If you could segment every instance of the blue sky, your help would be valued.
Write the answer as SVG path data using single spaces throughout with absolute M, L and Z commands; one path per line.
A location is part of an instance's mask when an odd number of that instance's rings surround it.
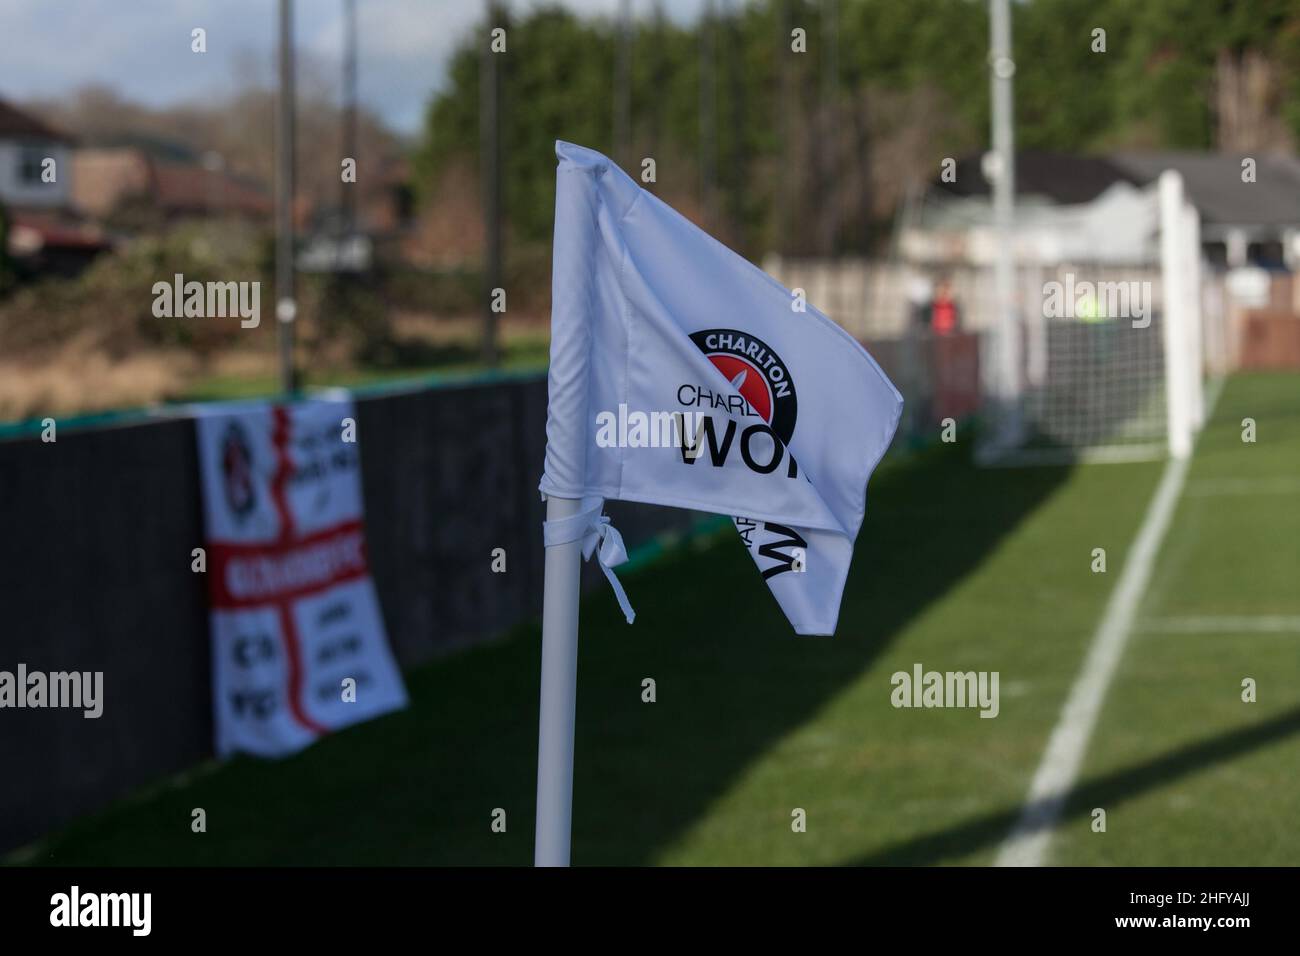
M 0 98 L 15 99 L 56 95 L 89 83 L 109 85 L 130 98 L 156 106 L 221 96 L 235 88 L 238 67 L 252 65 L 268 80 L 273 68 L 277 0 L 0 0 Z M 400 131 L 417 130 L 429 95 L 443 81 L 448 55 L 485 8 L 482 0 L 358 0 L 360 98 Z M 295 0 L 296 37 L 300 48 L 330 67 L 340 61 L 343 31 L 342 0 Z M 560 0 L 562 5 L 582 13 L 608 15 L 617 12 L 620 0 Z M 667 15 L 685 22 L 697 16 L 705 0 L 662 0 Z M 190 52 L 190 33 L 196 26 L 207 30 L 208 53 L 199 55 Z M 511 9 L 522 12 L 539 4 L 538 0 L 507 0 Z M 653 7 L 652 0 L 631 0 L 634 12 L 645 16 Z

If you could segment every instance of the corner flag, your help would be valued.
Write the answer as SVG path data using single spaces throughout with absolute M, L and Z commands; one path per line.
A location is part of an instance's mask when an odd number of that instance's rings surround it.
M 627 559 L 617 532 L 600 513 L 605 499 L 637 501 L 730 515 L 771 592 L 798 634 L 833 634 L 854 543 L 864 515 L 866 482 L 893 438 L 902 408 L 902 397 L 864 348 L 832 321 L 639 186 L 603 154 L 558 141 L 546 458 L 540 489 L 548 503 L 537 863 L 567 863 L 572 747 L 572 697 L 576 650 L 578 549 L 597 558 L 631 623 L 632 610 L 610 568 Z

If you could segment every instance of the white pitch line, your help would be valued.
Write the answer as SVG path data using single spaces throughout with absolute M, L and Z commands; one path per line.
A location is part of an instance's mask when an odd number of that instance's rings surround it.
M 1149 582 L 1157 553 L 1173 514 L 1187 474 L 1190 458 L 1169 460 L 1119 580 L 1096 631 L 1083 668 L 1072 687 L 1031 784 L 1021 815 L 999 850 L 995 866 L 1042 866 L 1051 834 L 1075 780 L 1103 702 L 1130 633 L 1139 604 Z
M 1178 634 L 1240 634 L 1245 633 L 1300 634 L 1300 616 L 1270 615 L 1251 615 L 1247 616 L 1192 616 L 1149 619 L 1141 624 L 1140 631 L 1147 633 Z
M 1131 632 L 1140 600 L 1147 587 L 1157 555 L 1183 488 L 1191 457 L 1169 460 L 1148 509 L 1128 560 L 1095 633 L 1085 663 L 1070 692 L 1033 779 L 1021 815 L 1000 848 L 995 866 L 1035 866 L 1042 865 L 1053 829 L 1077 775 L 1104 698 Z M 1212 380 L 1205 396 L 1205 421 L 1209 423 L 1222 391 L 1224 378 Z
M 1190 482 L 1185 492 L 1187 497 L 1230 496 L 1254 496 L 1272 494 L 1285 495 L 1300 494 L 1300 478 L 1283 477 L 1261 479 L 1239 478 L 1206 479 Z

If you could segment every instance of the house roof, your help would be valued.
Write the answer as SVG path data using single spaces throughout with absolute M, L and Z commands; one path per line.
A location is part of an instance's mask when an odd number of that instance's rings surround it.
M 198 163 L 202 157 L 193 148 L 182 142 L 166 137 L 134 130 L 127 130 L 108 135 L 97 135 L 82 142 L 82 146 L 95 149 L 135 149 L 145 155 L 161 161 L 180 163 Z
M 1061 206 L 1090 202 L 1116 182 L 1123 181 L 1139 184 L 1130 174 L 1107 157 L 1038 150 L 1021 150 L 1016 153 L 1015 183 L 1017 196 L 1043 198 Z M 957 196 L 988 196 L 992 188 L 982 172 L 982 154 L 974 154 L 958 160 L 956 168 L 956 181 L 948 184 L 937 179 L 933 184 L 935 189 Z
M 1297 221 L 1297 210 L 1300 206 L 1300 164 L 1287 157 L 1256 156 L 1255 182 L 1242 182 L 1243 154 L 1171 152 L 1117 153 L 1111 157 L 1127 174 L 1143 182 L 1154 182 L 1165 169 L 1176 169 L 1182 174 L 1187 196 L 1200 212 L 1203 222 L 1224 225 L 1294 226 Z
M 1300 200 L 1300 161 L 1288 157 L 1260 156 L 1256 158 L 1256 180 L 1250 183 L 1242 182 L 1242 155 L 1189 151 L 1121 152 L 1101 156 L 1026 150 L 1016 153 L 1016 192 L 1018 199 L 1039 198 L 1059 206 L 1091 202 L 1119 181 L 1141 187 L 1154 183 L 1165 170 L 1175 169 L 1182 173 L 1188 198 L 1197 207 L 1204 223 L 1212 225 L 1281 227 L 1294 225 Z M 987 197 L 992 190 L 981 169 L 981 154 L 958 160 L 955 183 L 936 180 L 931 185 L 937 193 L 958 197 Z
M 51 141 L 68 143 L 72 142 L 71 137 L 55 129 L 30 114 L 20 110 L 0 99 L 0 139 L 17 139 Z
M 173 211 L 206 210 L 214 204 L 225 210 L 237 210 L 256 215 L 266 215 L 272 211 L 272 198 L 265 190 L 240 178 L 194 165 L 164 162 L 155 162 L 152 167 L 156 201 L 162 207 Z

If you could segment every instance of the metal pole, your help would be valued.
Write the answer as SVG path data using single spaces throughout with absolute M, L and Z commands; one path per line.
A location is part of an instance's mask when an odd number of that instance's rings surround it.
M 657 91 L 666 88 L 668 80 L 667 53 L 667 43 L 664 14 L 661 0 L 655 0 L 653 11 L 654 30 L 653 53 L 653 89 Z M 649 155 L 657 157 L 664 123 L 665 106 L 664 97 L 654 96 L 652 107 L 648 110 L 649 132 Z M 653 190 L 655 185 L 642 183 L 643 187 Z
M 784 172 L 779 178 L 777 220 L 777 244 L 779 253 L 784 257 L 790 255 L 794 249 L 793 235 L 795 230 L 794 200 L 796 184 L 796 142 L 794 122 L 795 106 L 795 56 L 791 50 L 793 22 L 790 0 L 778 0 L 780 7 L 781 32 L 780 37 L 780 74 L 781 84 L 780 115 L 782 165 Z
M 990 0 L 990 75 L 992 110 L 992 140 L 995 160 L 993 182 L 993 207 L 997 238 L 997 251 L 995 257 L 996 325 L 998 400 L 1001 406 L 1002 442 L 1017 445 L 1021 437 L 1019 333 L 1015 309 L 1015 274 L 1013 233 L 1015 180 L 1013 94 L 1014 61 L 1012 57 L 1011 20 L 1008 0 Z
M 714 229 L 713 200 L 716 165 L 716 100 L 714 71 L 716 58 L 715 43 L 715 30 L 716 26 L 713 0 L 706 0 L 705 8 L 700 21 L 699 108 L 701 215 L 705 230 Z
M 838 159 L 841 133 L 838 111 L 839 54 L 838 49 L 838 6 L 835 0 L 821 0 L 821 16 L 825 42 L 820 56 L 822 91 L 821 114 L 823 145 L 818 151 L 820 176 L 819 188 L 821 233 L 820 244 L 822 254 L 835 257 L 838 253 L 839 214 L 840 210 L 837 192 L 839 181 Z
M 483 307 L 482 360 L 490 367 L 495 367 L 499 360 L 497 340 L 498 316 L 493 310 L 494 290 L 501 287 L 502 260 L 499 108 L 499 76 L 498 55 L 492 51 L 491 31 L 497 24 L 498 12 L 495 0 L 486 0 L 487 27 L 483 45 L 480 75 L 480 143 L 485 225 L 485 255 Z
M 746 138 L 746 104 L 743 71 L 744 42 L 741 24 L 741 14 L 737 8 L 736 0 L 729 0 L 726 11 L 727 35 L 727 53 L 726 58 L 728 94 L 730 101 L 730 121 L 731 135 L 727 166 L 729 174 L 727 184 L 729 214 L 737 243 L 744 242 L 744 208 L 748 192 L 749 150 Z
M 345 39 L 343 89 L 344 106 L 343 115 L 343 144 L 344 156 L 357 160 L 358 128 L 357 32 L 355 0 L 345 0 Z M 351 237 L 356 231 L 354 185 L 341 180 L 341 205 L 344 237 Z
M 286 394 L 292 394 L 298 387 L 293 354 L 296 313 L 293 210 L 295 161 L 294 114 L 294 84 L 292 0 L 279 0 L 279 84 L 276 113 L 277 127 L 276 180 L 276 288 L 281 387 Z
M 545 548 L 545 565 L 539 729 L 535 854 L 535 866 L 568 866 L 570 861 L 578 635 L 578 619 L 581 540 Z M 556 521 L 579 513 L 580 500 L 551 497 L 547 501 L 547 521 Z
M 627 169 L 631 160 L 631 137 L 630 132 L 631 118 L 631 72 L 632 38 L 630 0 L 621 0 L 619 15 L 619 39 L 616 56 L 613 151 L 615 162 Z

